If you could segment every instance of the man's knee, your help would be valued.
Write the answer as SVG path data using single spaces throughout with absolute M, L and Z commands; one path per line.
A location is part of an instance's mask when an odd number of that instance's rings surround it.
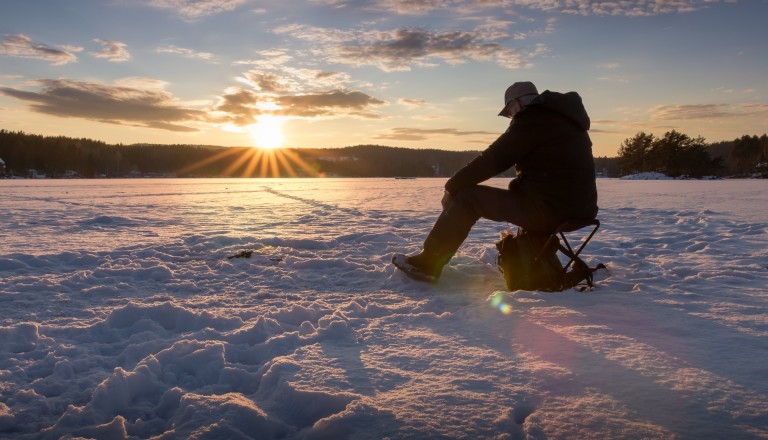
M 478 206 L 480 202 L 479 198 L 475 189 L 476 187 L 468 188 L 460 192 L 453 198 L 449 207 L 450 210 L 461 212 L 466 216 L 475 216 L 478 210 Z
M 521 207 L 521 201 L 517 195 L 509 190 L 480 185 L 460 191 L 455 198 L 457 209 L 466 213 L 465 215 L 475 219 L 484 218 L 495 221 L 504 221 L 516 223 L 522 219 L 523 215 Z

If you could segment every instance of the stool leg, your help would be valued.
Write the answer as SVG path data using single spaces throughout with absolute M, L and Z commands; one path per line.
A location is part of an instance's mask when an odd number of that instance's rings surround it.
M 595 234 L 599 227 L 599 224 L 594 227 L 589 235 L 579 247 L 576 251 L 573 250 L 570 244 L 562 231 L 559 231 L 559 234 L 565 244 L 565 246 L 574 256 L 574 258 L 571 258 L 565 268 L 567 270 L 573 262 L 580 254 Z

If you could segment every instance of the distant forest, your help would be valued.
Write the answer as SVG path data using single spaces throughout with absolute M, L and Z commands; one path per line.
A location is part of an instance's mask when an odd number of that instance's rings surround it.
M 673 130 L 660 137 L 642 132 L 624 141 L 619 149 L 616 164 L 620 175 L 634 174 L 640 172 L 659 172 L 674 177 L 689 177 L 698 178 L 706 176 L 757 177 L 768 178 L 768 135 L 764 134 L 760 137 L 746 135 L 732 141 L 707 144 L 703 137 L 692 138 L 682 133 Z
M 414 149 L 369 145 L 319 149 L 284 149 L 267 152 L 249 147 L 227 147 L 200 145 L 111 144 L 84 138 L 55 137 L 0 130 L 0 174 L 9 177 L 75 177 L 98 178 L 137 177 L 311 177 L 319 176 L 338 177 L 449 177 L 478 155 L 479 151 L 449 151 L 433 149 Z M 673 176 L 737 176 L 766 177 L 766 151 L 768 136 L 745 136 L 730 142 L 707 144 L 700 138 L 692 138 L 673 131 L 660 138 L 641 133 L 623 142 L 618 157 L 596 157 L 595 163 L 598 176 L 611 177 L 646 171 L 661 171 Z M 515 175 L 511 169 L 503 175 Z

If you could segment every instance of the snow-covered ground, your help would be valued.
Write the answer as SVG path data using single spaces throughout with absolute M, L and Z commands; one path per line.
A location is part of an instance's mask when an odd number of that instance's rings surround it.
M 481 220 L 435 286 L 420 284 L 395 271 L 388 261 L 392 252 L 416 252 L 437 215 L 444 179 L 187 180 L 0 180 L 0 438 L 51 438 L 274 439 L 464 438 L 535 439 L 633 438 L 740 439 L 768 437 L 768 181 L 647 181 L 599 180 L 602 227 L 585 252 L 588 261 L 605 263 L 611 272 L 598 275 L 598 289 L 588 293 L 505 292 L 502 278 L 493 265 L 500 224 Z M 252 258 L 226 258 L 252 249 Z

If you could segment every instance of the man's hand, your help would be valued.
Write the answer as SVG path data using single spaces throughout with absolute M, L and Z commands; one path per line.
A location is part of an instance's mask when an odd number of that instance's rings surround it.
M 450 203 L 453 197 L 452 196 L 448 191 L 444 191 L 444 194 L 441 200 L 441 204 L 443 208 L 444 211 Z

